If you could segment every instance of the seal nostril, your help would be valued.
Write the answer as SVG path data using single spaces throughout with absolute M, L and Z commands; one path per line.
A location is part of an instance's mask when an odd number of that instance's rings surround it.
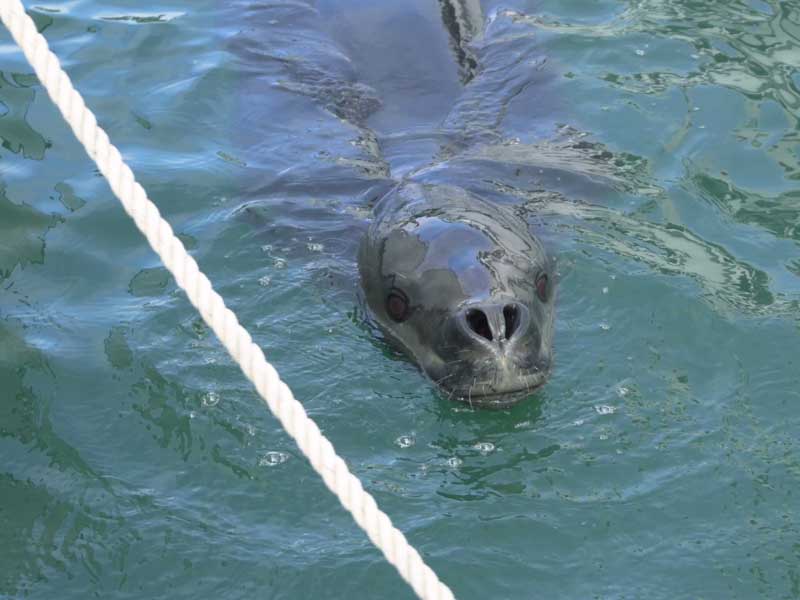
M 519 324 L 519 311 L 518 307 L 512 304 L 509 304 L 504 307 L 503 312 L 505 323 L 505 335 L 506 339 L 511 339 Z
M 470 309 L 466 315 L 466 319 L 469 326 L 473 331 L 487 340 L 492 341 L 493 337 L 486 314 L 482 311 L 478 309 Z

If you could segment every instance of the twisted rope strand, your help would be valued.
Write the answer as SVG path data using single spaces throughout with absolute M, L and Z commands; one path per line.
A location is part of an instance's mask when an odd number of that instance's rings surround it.
M 362 485 L 304 409 L 252 339 L 197 265 L 136 179 L 133 173 L 72 84 L 70 79 L 24 9 L 20 0 L 0 0 L 0 17 L 33 68 L 41 83 L 124 207 L 189 299 L 222 343 L 317 472 L 358 524 L 420 598 L 427 600 L 453 600 L 453 594 L 408 542 Z

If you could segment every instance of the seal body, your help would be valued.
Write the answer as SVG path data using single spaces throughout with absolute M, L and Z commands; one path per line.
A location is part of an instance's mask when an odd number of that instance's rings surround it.
M 458 187 L 402 183 L 385 195 L 375 206 L 375 218 L 362 241 L 358 260 L 363 291 L 368 309 L 389 340 L 404 350 L 443 391 L 453 398 L 481 406 L 504 407 L 514 403 L 545 382 L 551 366 L 556 280 L 553 264 L 539 240 L 529 232 L 527 224 L 506 206 L 490 203 Z

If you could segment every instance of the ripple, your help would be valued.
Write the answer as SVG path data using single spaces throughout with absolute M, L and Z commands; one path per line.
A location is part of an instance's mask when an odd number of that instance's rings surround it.
M 220 395 L 216 392 L 210 391 L 205 393 L 202 397 L 202 403 L 203 407 L 208 408 L 214 407 L 218 405 L 220 401 Z
M 186 13 L 180 12 L 166 12 L 164 13 L 147 13 L 135 15 L 97 15 L 95 18 L 100 20 L 116 22 L 124 22 L 132 24 L 143 25 L 158 23 L 166 23 L 182 17 Z
M 495 451 L 496 449 L 495 445 L 490 442 L 478 442 L 471 446 L 481 454 L 485 456 Z
M 395 439 L 395 443 L 398 447 L 403 449 L 411 447 L 415 445 L 416 441 L 413 435 L 402 435 Z
M 263 467 L 273 467 L 284 463 L 289 460 L 290 456 L 288 453 L 277 451 L 269 451 L 262 456 L 258 461 L 258 466 Z

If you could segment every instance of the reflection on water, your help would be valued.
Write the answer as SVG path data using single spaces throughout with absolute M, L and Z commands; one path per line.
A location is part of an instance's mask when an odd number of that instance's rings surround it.
M 569 218 L 553 222 L 563 231 L 571 231 L 581 243 L 646 265 L 662 274 L 688 276 L 698 282 L 704 290 L 703 298 L 724 313 L 732 309 L 754 314 L 768 314 L 791 313 L 797 310 L 798 296 L 777 299 L 770 290 L 767 274 L 737 259 L 721 246 L 705 241 L 684 226 L 667 223 L 652 222 L 634 215 L 626 215 L 601 206 L 577 203 L 566 199 L 558 194 L 543 192 L 525 192 L 504 187 L 504 192 L 526 198 L 525 209 L 544 218 L 555 216 Z
M 652 41 L 642 44 L 637 54 L 643 58 L 624 72 L 607 71 L 600 75 L 607 83 L 637 94 L 661 94 L 672 88 L 687 89 L 698 86 L 711 85 L 735 90 L 754 106 L 771 99 L 782 108 L 788 124 L 781 136 L 767 145 L 766 150 L 781 164 L 789 178 L 800 178 L 800 159 L 795 145 L 800 141 L 799 113 L 800 91 L 796 74 L 800 64 L 797 48 L 800 37 L 800 8 L 795 3 L 777 0 L 752 2 L 738 0 L 713 2 L 645 0 L 627 3 L 610 21 L 594 24 L 561 22 L 548 16 L 510 12 L 512 19 L 529 23 L 538 29 L 589 43 L 606 38 L 639 40 L 643 34 Z M 660 40 L 670 43 L 673 50 L 681 53 L 680 67 L 646 70 L 648 53 L 658 53 L 658 48 L 643 50 L 644 46 L 656 46 Z M 676 42 L 684 44 L 686 49 L 681 52 Z
M 800 242 L 800 191 L 793 190 L 773 195 L 762 194 L 756 191 L 740 189 L 725 176 L 716 177 L 706 172 L 699 171 L 692 174 L 692 183 L 699 197 L 713 203 L 737 221 L 760 226 L 777 236 Z

